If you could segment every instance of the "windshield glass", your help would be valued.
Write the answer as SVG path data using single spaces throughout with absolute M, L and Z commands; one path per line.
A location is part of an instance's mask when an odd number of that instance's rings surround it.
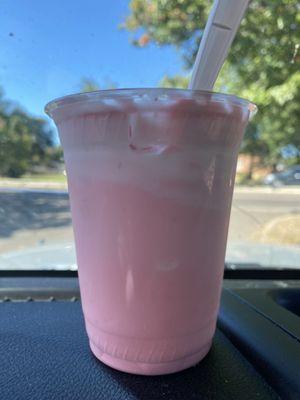
M 53 0 L 51 4 L 29 0 L 16 3 L 6 0 L 1 2 L 0 25 L 0 269 L 77 269 L 64 158 L 56 127 L 44 111 L 45 104 L 55 98 L 68 94 L 104 89 L 143 87 L 187 87 L 196 53 L 211 3 L 205 0 L 177 1 L 142 0 L 120 1 L 63 1 Z M 241 147 L 237 163 L 236 183 L 233 198 L 227 245 L 226 262 L 229 268 L 244 268 L 250 265 L 260 268 L 300 268 L 300 112 L 300 67 L 298 22 L 300 17 L 298 0 L 263 2 L 252 0 L 215 87 L 216 91 L 233 94 L 250 100 L 258 105 L 258 112 L 248 126 Z

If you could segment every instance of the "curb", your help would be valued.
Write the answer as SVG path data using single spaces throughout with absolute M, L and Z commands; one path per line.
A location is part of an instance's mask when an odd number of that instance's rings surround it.
M 251 187 L 243 186 L 236 186 L 234 190 L 235 193 L 247 193 L 268 194 L 285 194 L 300 195 L 300 186 L 290 187 L 285 187 L 277 188 L 267 187 L 255 186 Z
M 14 190 L 27 189 L 32 190 L 36 189 L 41 190 L 67 190 L 67 183 L 45 182 L 39 182 L 27 181 L 18 182 L 7 180 L 0 180 L 0 190 L 8 190 L 6 189 Z M 235 186 L 234 193 L 239 194 L 246 194 L 250 193 L 251 194 L 255 193 L 260 194 L 283 194 L 300 195 L 300 186 L 290 187 L 284 187 L 278 188 L 255 186 L 251 187 L 247 186 Z

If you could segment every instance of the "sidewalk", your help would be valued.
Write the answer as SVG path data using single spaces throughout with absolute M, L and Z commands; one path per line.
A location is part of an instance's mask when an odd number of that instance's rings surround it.
M 284 186 L 279 188 L 275 188 L 267 186 L 246 186 L 238 185 L 237 187 L 236 185 L 234 191 L 237 193 L 249 193 L 266 194 L 270 194 L 274 193 L 279 194 L 285 194 L 300 195 L 300 186 Z
M 67 190 L 67 182 L 54 182 L 44 181 L 46 182 L 38 181 L 30 181 L 14 179 L 0 179 L 0 189 L 19 189 L 27 189 L 31 190 L 35 189 L 40 190 Z M 238 185 L 240 186 L 235 186 L 235 193 L 245 193 L 270 194 L 274 193 L 279 194 L 283 194 L 300 195 L 300 186 L 286 186 L 279 188 L 274 188 L 266 186 L 242 186 Z
M 60 190 L 66 190 L 67 188 L 67 182 L 56 182 L 46 181 L 44 182 L 40 181 L 36 181 L 12 179 L 0 179 L 0 189 L 43 189 L 47 190 L 51 189 L 56 190 L 62 189 Z

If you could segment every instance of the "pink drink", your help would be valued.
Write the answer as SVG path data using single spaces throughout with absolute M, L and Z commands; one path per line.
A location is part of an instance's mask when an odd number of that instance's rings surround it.
M 71 96 L 53 102 L 46 108 L 57 124 L 64 150 L 67 172 L 76 245 L 83 310 L 91 348 L 96 357 L 105 363 L 119 370 L 148 375 L 171 373 L 194 365 L 206 355 L 210 348 L 215 329 L 222 282 L 227 234 L 238 150 L 252 105 L 246 101 L 232 96 L 180 90 L 150 89 L 99 91 L 98 92 Z

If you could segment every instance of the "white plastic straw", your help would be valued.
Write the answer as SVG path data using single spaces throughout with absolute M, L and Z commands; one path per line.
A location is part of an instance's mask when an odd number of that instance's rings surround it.
M 246 9 L 250 0 L 215 0 L 207 22 L 197 55 L 189 87 L 191 89 L 208 90 L 212 90 L 220 70 L 224 62 L 232 42 L 234 38 Z

